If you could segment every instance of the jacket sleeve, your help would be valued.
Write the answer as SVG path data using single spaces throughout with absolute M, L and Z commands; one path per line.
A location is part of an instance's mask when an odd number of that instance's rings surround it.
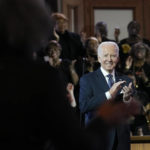
M 95 91 L 98 90 L 89 78 L 86 77 L 88 76 L 83 76 L 82 78 L 81 76 L 80 83 L 79 104 L 81 113 L 89 112 L 90 111 L 94 110 L 99 106 L 107 99 L 104 92 L 100 90 L 101 91 L 96 92 L 96 93 L 95 95 Z

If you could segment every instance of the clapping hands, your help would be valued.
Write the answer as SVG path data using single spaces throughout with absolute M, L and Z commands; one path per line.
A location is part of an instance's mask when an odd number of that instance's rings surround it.
M 132 82 L 130 82 L 128 86 L 124 86 L 122 90 L 123 96 L 123 102 L 126 102 L 124 103 L 129 102 L 131 101 L 131 97 L 133 92 L 132 86 Z
M 109 91 L 111 95 L 112 98 L 115 98 L 119 90 L 122 88 L 122 84 L 123 84 L 127 81 L 117 81 L 119 82 L 114 83 L 112 87 L 111 87 Z

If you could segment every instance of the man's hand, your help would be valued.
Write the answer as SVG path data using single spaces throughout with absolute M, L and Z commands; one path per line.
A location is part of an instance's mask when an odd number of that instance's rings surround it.
M 123 96 L 123 102 L 126 102 L 124 103 L 129 102 L 130 102 L 132 93 L 133 93 L 132 85 L 132 81 L 131 84 L 130 82 L 128 86 L 124 86 L 122 90 Z
M 115 83 L 114 83 L 112 87 L 111 87 L 109 91 L 112 97 L 112 98 L 116 98 L 115 97 L 118 91 L 122 88 L 122 84 L 126 82 L 127 81 L 119 81 Z

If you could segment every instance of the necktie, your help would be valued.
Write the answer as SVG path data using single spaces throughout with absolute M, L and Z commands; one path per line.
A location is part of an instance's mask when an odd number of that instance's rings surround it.
M 110 88 L 111 88 L 114 83 L 113 79 L 113 75 L 111 74 L 109 74 L 107 75 L 108 79 L 108 84 Z

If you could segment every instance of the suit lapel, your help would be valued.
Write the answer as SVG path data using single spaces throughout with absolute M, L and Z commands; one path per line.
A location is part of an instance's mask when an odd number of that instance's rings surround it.
M 116 71 L 115 74 L 116 82 L 121 81 L 120 77 Z
M 109 90 L 109 87 L 105 78 L 100 69 L 100 68 L 96 70 L 96 73 L 97 79 L 99 83 L 99 85 L 101 85 L 103 87 L 104 91 Z
M 124 80 L 122 77 L 122 75 L 117 72 L 115 72 L 115 74 L 116 82 Z

